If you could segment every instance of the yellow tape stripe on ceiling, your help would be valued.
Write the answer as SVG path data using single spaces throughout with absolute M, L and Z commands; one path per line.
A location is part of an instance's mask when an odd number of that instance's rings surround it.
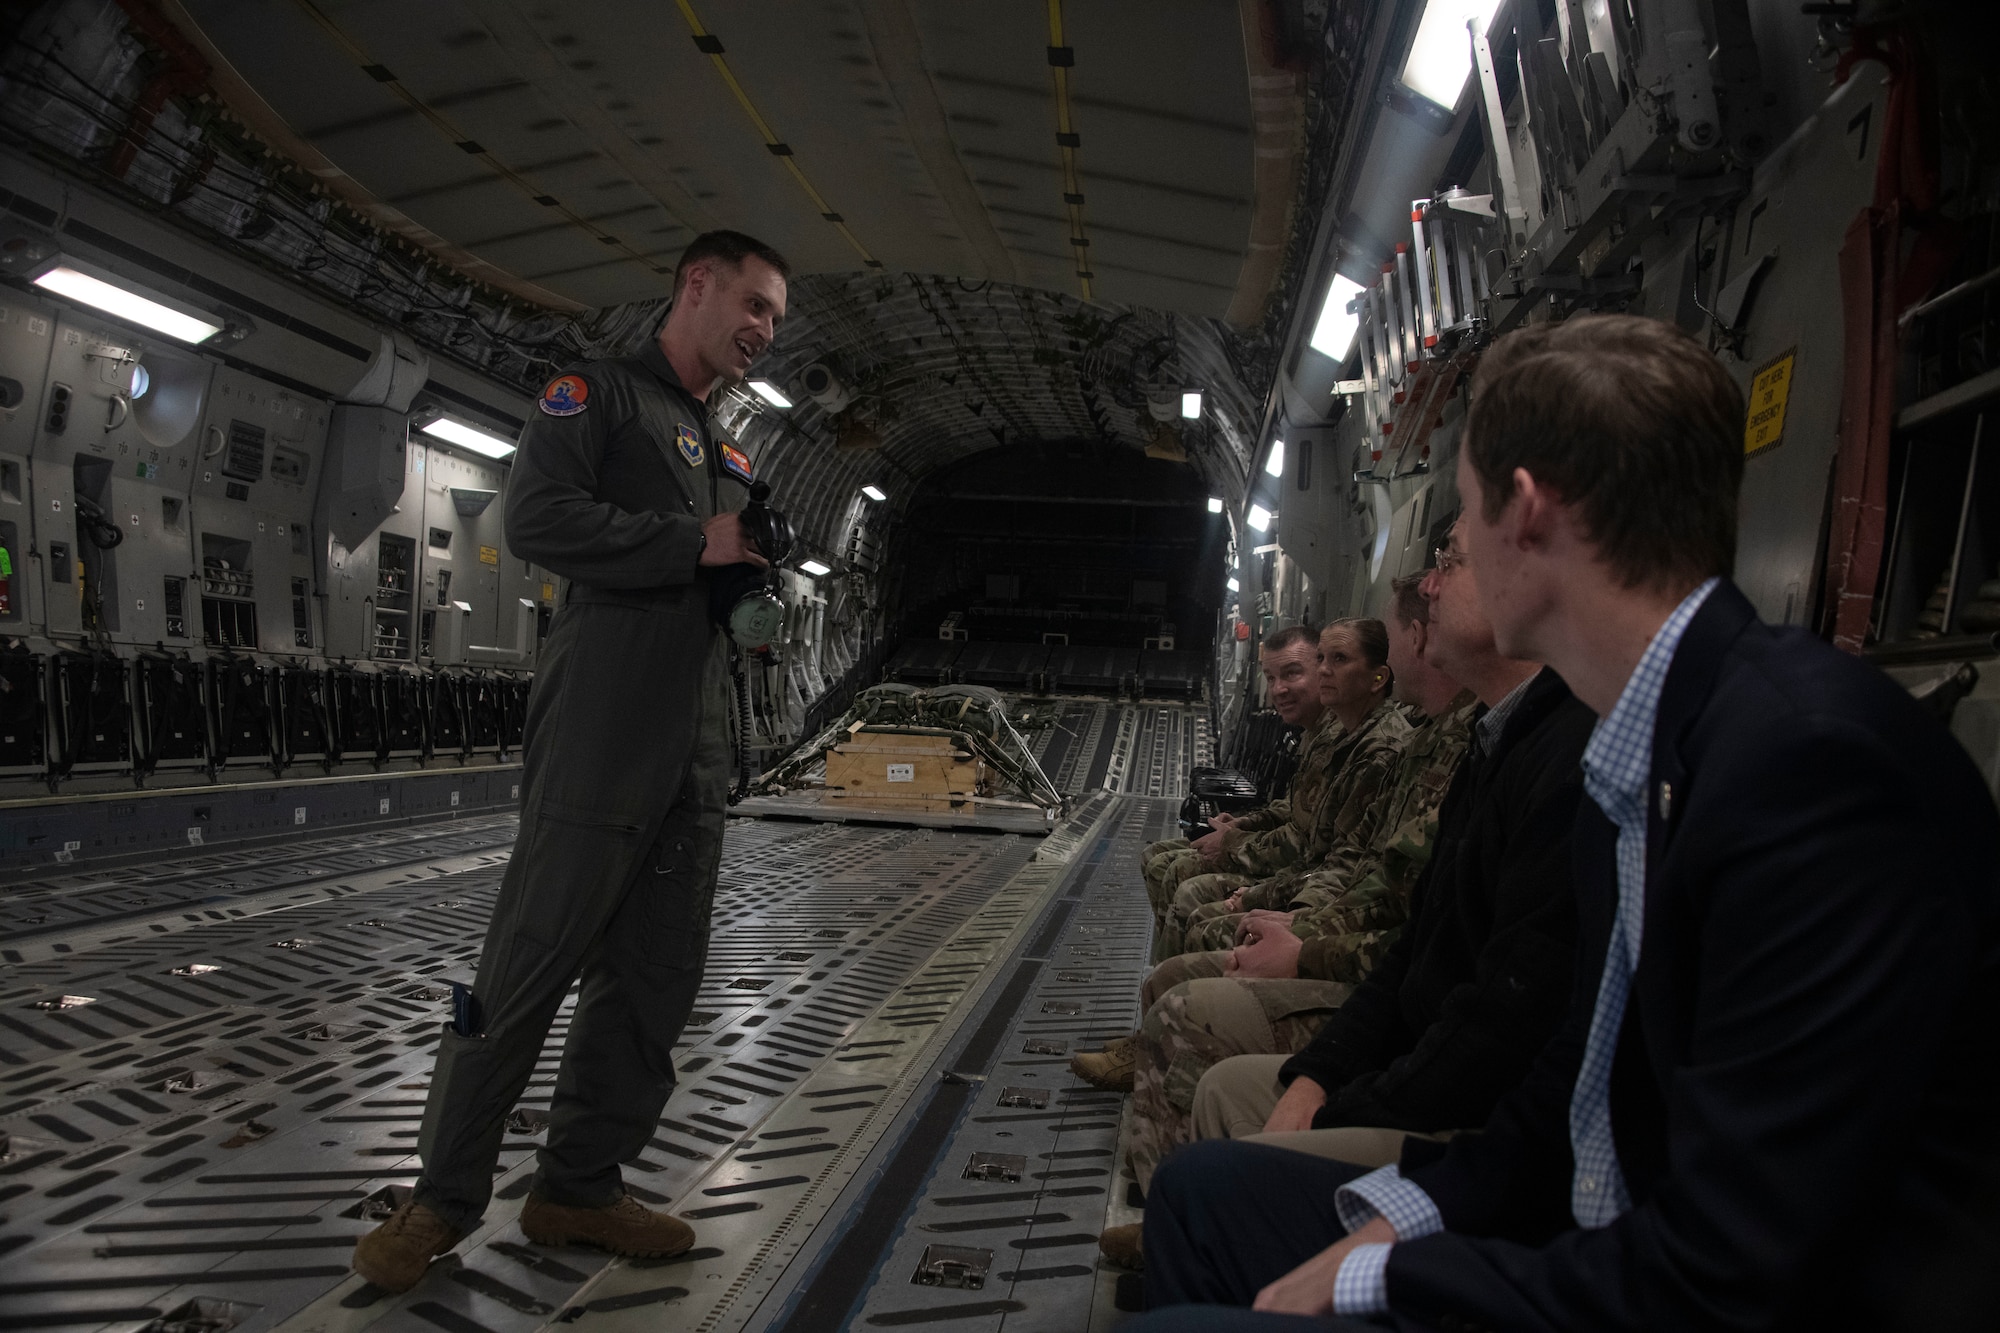
M 720 77 L 744 111 L 769 150 L 778 157 L 808 197 L 821 217 L 835 228 L 862 259 L 866 267 L 878 269 L 883 267 L 853 233 L 840 213 L 834 210 L 806 176 L 788 144 L 778 136 L 760 112 L 728 64 L 721 41 L 705 28 L 688 0 L 676 0 L 698 48 L 706 54 Z
M 451 121 L 422 101 L 348 35 L 311 0 L 293 0 L 361 70 L 418 113 L 455 146 L 484 163 L 536 203 L 555 211 L 572 225 L 656 273 L 672 275 L 672 265 L 664 266 L 618 237 L 612 235 L 555 198 L 457 128 Z M 662 203 L 661 207 L 685 228 L 687 223 Z
M 1057 141 L 1062 162 L 1065 206 L 1071 230 L 1069 238 L 1082 297 L 1087 301 L 1093 299 L 1093 272 L 1090 266 L 1088 248 L 1090 243 L 1085 224 L 1079 165 L 1080 136 L 1075 128 L 1071 109 L 1068 72 L 1073 62 L 1073 50 L 1065 43 L 1062 0 L 1047 0 L 1049 32 L 1049 56 L 1057 113 Z

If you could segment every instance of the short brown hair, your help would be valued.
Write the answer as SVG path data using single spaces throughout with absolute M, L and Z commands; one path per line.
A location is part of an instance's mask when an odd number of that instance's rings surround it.
M 739 268 L 744 259 L 753 256 L 772 266 L 783 277 L 788 277 L 790 272 L 789 262 L 775 248 L 747 234 L 730 230 L 715 230 L 698 235 L 685 248 L 677 263 L 674 282 L 674 293 L 677 298 L 684 288 L 688 271 L 696 264 L 706 260 L 720 259 L 733 270 Z
M 1509 334 L 1485 353 L 1473 380 L 1464 447 L 1484 494 L 1486 518 L 1495 518 L 1515 492 L 1514 471 L 1522 468 L 1580 514 L 1586 535 L 1626 586 L 1660 588 L 1732 572 L 1736 547 L 1744 413 L 1742 393 L 1717 360 L 1692 337 L 1664 321 L 1626 315 L 1586 315 Z
M 1342 618 L 1331 622 L 1324 628 L 1349 630 L 1354 634 L 1364 659 L 1372 669 L 1383 667 L 1387 662 L 1389 644 L 1386 625 L 1381 620 L 1372 618 Z
M 1427 576 L 1427 571 L 1397 577 L 1391 584 L 1394 613 L 1399 623 L 1428 625 L 1430 620 L 1430 601 L 1420 590 Z
M 1303 623 L 1281 628 L 1273 632 L 1261 642 L 1260 652 L 1277 652 L 1301 644 L 1317 648 L 1320 630 L 1308 624 Z

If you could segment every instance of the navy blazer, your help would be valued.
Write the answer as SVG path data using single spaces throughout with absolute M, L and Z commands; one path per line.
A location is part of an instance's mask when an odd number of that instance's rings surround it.
M 1481 1132 L 1406 1154 L 1405 1170 L 1437 1201 L 1447 1232 L 1395 1246 L 1386 1272 L 1392 1310 L 1401 1327 L 1522 1330 L 1991 1328 L 2000 1320 L 2000 817 L 1970 758 L 1939 724 L 1881 672 L 1800 631 L 1764 626 L 1740 591 L 1725 581 L 1692 620 L 1664 684 L 1652 755 L 1644 936 L 1611 1079 L 1613 1134 L 1634 1207 L 1609 1228 L 1582 1230 L 1572 1218 L 1568 1106 L 1593 1012 L 1616 903 L 1615 827 L 1587 800 L 1574 833 L 1580 928 L 1576 985 L 1564 1027 Z

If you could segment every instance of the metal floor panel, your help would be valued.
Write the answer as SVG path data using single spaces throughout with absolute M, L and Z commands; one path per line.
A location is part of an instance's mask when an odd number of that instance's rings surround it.
M 998 1333 L 1096 1333 L 1117 1318 L 1108 1295 L 1118 1273 L 1100 1266 L 1096 1242 L 1121 1183 L 1116 1154 L 1123 1097 L 1093 1089 L 1068 1073 L 1067 1054 L 1131 1032 L 1138 1026 L 1138 988 L 1147 966 L 1152 920 L 1137 868 L 1139 849 L 1172 830 L 1173 801 L 1127 801 L 1051 914 L 1040 945 L 1020 962 L 1028 981 L 1012 1008 L 998 1008 L 989 1018 L 1000 1031 L 993 1060 L 982 1066 L 962 1051 L 950 1068 L 971 1085 L 967 1103 L 850 1322 L 793 1323 L 784 1333 L 949 1323 L 954 1330 L 990 1329 Z M 991 1253 L 991 1270 L 977 1289 L 945 1287 L 916 1281 L 928 1249 L 941 1244 Z M 978 1179 L 971 1168 L 975 1153 L 1024 1158 L 1018 1180 Z
M 253 847 L 194 852 L 115 868 L 98 868 L 13 882 L 0 891 L 0 936 L 12 947 L 25 940 L 65 934 L 77 928 L 155 915 L 176 905 L 209 907 L 278 889 L 423 863 L 426 859 L 511 846 L 516 818 L 508 814 L 480 816 L 408 827 L 386 828 Z M 17 948 L 0 949 L 0 962 L 23 962 Z
M 1180 800 L 1185 794 L 1190 767 L 1214 762 L 1207 706 L 1194 703 L 1024 699 L 1009 705 L 1026 715 L 1021 727 L 1027 745 L 1058 790 L 1070 796 L 1100 789 L 1140 796 Z
M 369 1224 L 359 1213 L 371 1197 L 415 1177 L 414 1143 L 449 977 L 469 977 L 513 829 L 506 817 L 400 831 L 404 841 L 376 833 L 187 858 L 170 865 L 36 881 L 0 903 L 28 914 L 63 914 L 63 929 L 10 942 L 0 984 L 0 1127 L 9 1135 L 0 1188 L 0 1328 L 131 1328 L 196 1296 L 252 1305 L 242 1329 L 274 1328 L 347 1280 L 347 1247 Z M 708 971 L 678 1061 L 682 1079 L 651 1148 L 629 1167 L 634 1192 L 651 1204 L 677 1199 L 817 1069 L 860 1070 L 903 1046 L 921 1046 L 970 976 L 934 956 L 955 931 L 998 902 L 1043 839 L 731 820 Z M 505 1143 L 500 1194 L 485 1231 L 405 1298 L 347 1290 L 319 1327 L 518 1329 L 537 1327 L 605 1262 L 584 1251 L 550 1254 L 523 1246 L 511 1225 L 539 1128 L 529 1116 Z M 545 1108 L 568 1017 L 559 1018 L 522 1110 Z

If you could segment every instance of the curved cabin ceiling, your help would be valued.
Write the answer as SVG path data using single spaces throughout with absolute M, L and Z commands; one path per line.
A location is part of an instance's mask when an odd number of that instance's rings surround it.
M 1255 325 L 1276 280 L 1301 139 L 1299 77 L 1270 68 L 1258 45 L 1260 0 L 1162 0 L 1144 5 L 927 4 L 894 0 L 804 5 L 757 0 L 390 3 L 385 0 L 180 0 L 165 11 L 209 65 L 215 90 L 250 128 L 297 159 L 346 202 L 488 285 L 551 310 L 582 316 L 665 299 L 681 248 L 702 229 L 736 227 L 776 244 L 796 266 L 792 318 L 760 374 L 784 383 L 812 360 L 831 362 L 860 399 L 841 421 L 805 408 L 763 429 L 739 422 L 747 444 L 867 442 L 908 475 L 1011 439 L 1105 438 L 1189 454 L 1217 486 L 1234 490 L 1254 441 L 1265 383 L 1243 383 L 1228 323 Z M 1184 386 L 1203 389 L 1223 415 L 1162 441 L 1143 399 Z M 626 322 L 626 338 L 643 337 L 656 313 Z
M 882 269 L 1012 283 L 1192 315 L 1225 316 L 1242 280 L 1254 203 L 1254 124 L 1241 14 L 1232 2 L 1165 0 L 1143 6 L 1066 5 L 1059 47 L 1042 4 L 920 4 L 904 0 L 804 5 L 747 0 L 392 3 L 387 0 L 181 0 L 193 37 L 287 127 L 371 196 L 499 270 L 562 301 L 593 308 L 661 295 L 681 247 L 698 231 L 727 226 L 750 231 L 782 249 L 803 274 Z M 1066 82 L 1072 141 L 1059 144 L 1057 74 Z M 1067 190 L 1066 159 L 1083 190 Z

